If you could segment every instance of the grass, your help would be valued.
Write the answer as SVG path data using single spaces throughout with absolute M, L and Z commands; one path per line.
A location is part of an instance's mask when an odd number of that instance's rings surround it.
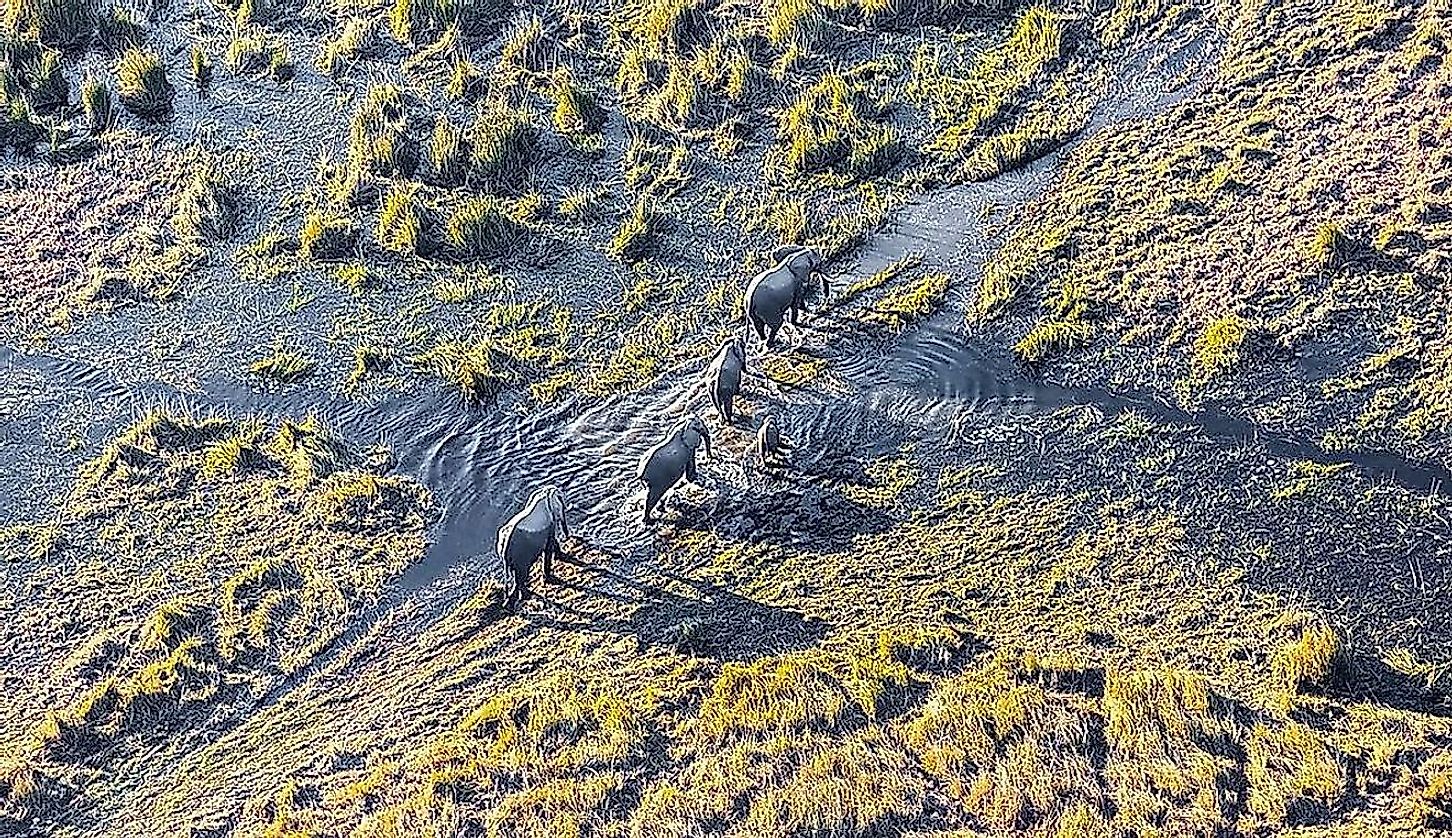
M 56 508 L 0 538 L 2 560 L 29 581 L 25 596 L 0 603 L 0 626 L 23 627 L 0 716 L 0 773 L 0 832 L 81 831 L 123 812 L 133 825 L 219 822 L 245 834 L 1238 835 L 1305 831 L 1421 834 L 1452 822 L 1451 730 L 1435 709 L 1448 658 L 1434 545 L 1446 543 L 1444 502 L 1342 469 L 1287 463 L 1253 435 L 1227 446 L 1152 417 L 1086 407 L 950 410 L 834 414 L 861 369 L 828 376 L 841 334 L 821 321 L 825 353 L 752 355 L 770 393 L 745 393 L 802 440 L 845 432 L 842 450 L 805 446 L 807 482 L 736 467 L 750 430 L 721 429 L 719 449 L 648 543 L 571 545 L 581 563 L 520 617 L 502 614 L 489 549 L 468 533 L 449 571 L 458 520 L 431 531 L 410 482 L 364 466 L 373 456 L 330 440 L 318 425 L 176 418 L 106 443 L 100 466 L 38 486 Z M 954 180 L 1023 163 L 1074 124 L 1072 101 L 1104 105 L 1079 74 L 1140 51 L 1142 29 L 1176 29 L 1184 10 L 1126 2 L 1076 21 L 1054 13 L 1060 44 L 1013 40 L 1022 10 L 931 0 L 638 4 L 599 17 L 566 3 L 519 9 L 520 29 L 465 33 L 452 16 L 405 10 L 411 43 L 359 59 L 338 48 L 339 98 L 396 76 L 398 97 L 379 99 L 346 163 L 294 197 L 274 192 L 294 146 L 249 133 L 236 162 L 251 222 L 294 232 L 309 265 L 263 234 L 324 328 L 321 366 L 370 398 L 408 400 L 410 361 L 474 398 L 523 391 L 481 422 L 530 433 L 529 411 L 577 391 L 600 444 L 565 488 L 581 510 L 632 506 L 626 488 L 593 479 L 637 458 L 655 432 L 609 439 L 617 403 L 666 411 L 730 325 L 743 283 L 775 243 L 810 242 L 836 258 L 867 244 L 930 175 Z M 1446 363 L 1432 264 L 1444 248 L 1436 187 L 1400 221 L 1428 244 L 1398 267 L 1309 258 L 1307 233 L 1328 216 L 1354 241 L 1397 214 L 1410 173 L 1359 135 L 1438 169 L 1436 124 L 1409 125 L 1441 76 L 1425 4 L 1306 11 L 1272 3 L 1217 11 L 1224 60 L 1185 104 L 1086 136 L 1027 213 L 1011 177 L 1003 212 L 979 219 L 985 241 L 1010 240 L 969 297 L 971 340 L 989 355 L 1024 336 L 1028 355 L 1064 364 L 1063 380 L 1162 392 L 1162 381 L 1210 366 L 1231 410 L 1317 438 L 1311 416 L 1355 423 L 1364 403 L 1416 421 L 1438 456 Z M 776 135 L 785 112 L 835 77 L 865 125 L 892 129 L 902 157 L 855 183 L 851 155 L 815 174 L 781 166 L 794 137 Z M 95 208 L 125 200 L 127 228 L 192 188 L 192 170 L 163 161 L 158 184 L 134 182 L 130 131 L 116 133 L 76 222 L 129 235 Z M 853 307 L 897 326 L 948 304 L 952 285 L 907 260 L 852 284 Z M 1214 325 L 1231 312 L 1335 374 L 1360 371 L 1366 385 L 1313 398 Z M 133 269 L 90 258 L 128 294 L 159 277 L 180 291 L 216 275 L 185 269 L 179 231 L 160 225 Z M 999 50 L 1006 74 L 936 114 L 903 90 L 918 43 L 948 79 L 970 79 Z M 611 114 L 603 157 L 567 136 L 575 118 L 551 84 L 563 68 Z M 628 267 L 599 259 L 636 215 L 670 242 Z M 515 305 L 544 276 L 605 310 L 580 324 L 553 305 Z M 428 548 L 453 595 L 423 600 L 390 586 Z M 354 14 L 387 26 L 388 9 L 351 6 L 307 24 L 338 39 Z M 954 149 L 931 144 L 998 92 L 1002 102 Z M 12 89 L 19 141 L 57 120 Z M 449 262 L 413 260 L 436 207 Z M 550 445 L 516 452 L 508 432 L 486 466 L 554 458 Z M 881 444 L 918 437 L 918 447 L 883 459 L 848 444 L 860 432 Z M 1268 74 L 1237 87 L 1248 45 L 1264 51 Z M 1286 97 L 1270 127 L 1244 118 L 1262 97 Z M 57 205 L 85 179 L 94 165 L 57 172 Z M 777 411 L 771 381 L 805 390 L 786 395 L 812 416 Z M 1110 15 L 1124 49 L 1102 56 L 1094 39 Z M 1395 450 L 1394 420 L 1371 418 L 1367 438 Z M 353 297 L 316 284 L 362 288 L 386 276 L 381 292 Z M 414 172 L 404 174 L 394 139 L 415 146 Z M 843 120 L 808 139 L 864 128 Z M 1421 70 L 1401 69 L 1416 39 Z M 71 257 L 43 253 L 15 270 Z
M 524 234 L 523 228 L 513 220 L 502 202 L 487 196 L 468 198 L 455 209 L 448 219 L 446 227 L 446 238 L 448 246 L 461 258 L 482 258 L 496 256 L 506 251 Z
M 181 194 L 176 211 L 171 220 L 172 228 L 181 238 L 196 241 L 229 239 L 234 235 L 239 224 L 241 209 L 233 188 L 223 181 L 212 166 L 203 166 L 190 178 Z
M 176 93 L 167 77 L 166 70 L 156 53 L 133 47 L 121 57 L 116 66 L 118 96 L 123 106 L 137 115 L 150 119 L 161 119 L 169 116 Z
M 1322 620 L 1312 615 L 1289 614 L 1278 621 L 1275 627 L 1282 633 L 1290 635 L 1276 649 L 1270 663 L 1273 677 L 1288 690 L 1293 692 L 1327 687 L 1341 658 L 1342 648 L 1335 631 Z
M 900 329 L 929 315 L 942 305 L 951 284 L 949 273 L 938 271 L 929 273 L 904 288 L 885 295 L 873 304 L 865 316 L 865 320 Z
M 507 9 L 507 5 L 500 0 L 393 0 L 389 6 L 387 17 L 390 32 L 400 44 L 416 47 L 427 44 L 444 35 L 451 27 L 467 37 L 481 36 L 494 27 Z
M 468 270 L 460 269 L 453 275 L 442 278 L 436 281 L 433 287 L 434 296 L 441 302 L 457 305 L 469 302 L 498 291 L 504 287 L 504 278 L 481 267 L 471 266 Z
M 100 17 L 100 11 L 91 0 L 9 0 L 3 8 L 3 30 L 9 33 L 32 37 L 45 46 L 70 52 L 77 51 L 87 46 L 95 34 Z
M 549 90 L 550 97 L 553 101 L 552 120 L 557 131 L 568 136 L 593 135 L 599 133 L 606 120 L 606 113 L 593 93 L 581 86 L 567 70 L 562 69 L 552 78 Z
M 359 226 L 354 220 L 329 210 L 319 208 L 308 212 L 298 237 L 299 251 L 304 258 L 323 260 L 337 260 L 355 254 L 360 236 Z
M 1022 338 L 1014 346 L 1014 353 L 1022 361 L 1029 363 L 1039 363 L 1053 356 L 1085 345 L 1093 339 L 1095 332 L 1091 325 L 1077 321 L 1046 318 L 1041 320 Z
M 469 131 L 469 177 L 483 185 L 498 188 L 515 188 L 528 172 L 531 161 L 536 152 L 537 134 L 528 114 L 518 109 L 496 107 L 481 114 Z
M 601 204 L 610 194 L 606 187 L 596 185 L 571 187 L 560 200 L 557 209 L 560 216 L 572 222 L 579 223 L 587 222 L 596 219 L 601 211 Z
M 618 261 L 627 265 L 637 263 L 653 253 L 658 245 L 660 233 L 660 216 L 650 198 L 642 198 L 636 202 L 617 228 L 608 248 L 609 254 Z
M 110 89 L 98 79 L 88 77 L 83 82 L 81 89 L 81 102 L 86 123 L 91 133 L 98 136 L 104 134 L 114 126 L 116 119 L 115 107 Z
M 400 88 L 393 84 L 380 84 L 370 88 L 355 114 L 350 127 L 348 158 L 349 164 L 370 175 L 411 177 L 420 161 L 418 144 L 410 132 L 411 128 L 407 106 Z
M 882 106 L 874 101 L 862 84 L 837 75 L 828 75 L 808 90 L 784 112 L 779 128 L 779 141 L 784 144 L 783 164 L 789 171 L 801 174 L 832 172 L 859 179 L 882 174 L 892 167 L 902 155 L 900 140 L 892 127 L 880 121 Z
M 228 69 L 234 76 L 254 76 L 264 72 L 276 81 L 282 82 L 291 78 L 296 72 L 285 43 L 274 35 L 260 28 L 252 27 L 239 33 L 229 45 L 225 56 Z
M 316 362 L 297 353 L 283 350 L 279 350 L 250 364 L 249 371 L 253 374 L 285 383 L 296 382 L 311 375 L 316 370 Z
M 213 65 L 211 59 L 204 48 L 199 45 L 193 45 L 189 52 L 190 77 L 197 91 L 206 92 L 210 87 L 213 71 Z
M 432 226 L 427 217 L 427 209 L 420 204 L 417 187 L 397 186 L 387 195 L 380 210 L 375 235 L 378 245 L 386 251 L 403 255 L 418 255 L 428 253 L 433 249 L 427 237 L 432 231 L 425 228 Z
M 1062 115 L 1072 109 L 1072 95 L 1052 92 L 1034 111 L 1032 94 L 1064 57 L 1066 34 L 1062 19 L 1043 5 L 1033 5 L 1019 13 L 1003 45 L 974 56 L 961 76 L 952 66 L 952 56 L 924 49 L 915 58 L 909 93 L 941 128 L 923 150 L 945 164 L 958 167 L 960 179 L 982 179 L 1031 159 L 1071 135 L 1081 121 Z M 1030 104 L 1029 116 L 1019 115 L 1026 102 Z
M 911 252 L 883 267 L 870 276 L 853 282 L 844 290 L 840 299 L 844 301 L 850 300 L 864 293 L 876 290 L 892 282 L 921 265 L 923 256 L 921 252 Z
M 461 184 L 466 178 L 468 161 L 467 148 L 463 132 L 444 114 L 439 114 L 436 119 L 428 150 L 429 164 L 429 172 L 435 182 L 447 186 Z
M 557 369 L 569 361 L 570 310 L 537 304 L 513 303 L 492 306 L 479 323 L 479 335 L 470 339 L 444 341 L 410 359 L 415 366 L 429 371 L 459 392 L 467 401 L 479 403 L 491 401 L 507 387 L 520 384 L 532 384 L 549 371 Z
M 357 16 L 348 18 L 336 35 L 324 42 L 315 63 L 320 72 L 331 78 L 338 78 L 353 64 L 361 59 L 377 57 L 384 50 L 378 18 Z

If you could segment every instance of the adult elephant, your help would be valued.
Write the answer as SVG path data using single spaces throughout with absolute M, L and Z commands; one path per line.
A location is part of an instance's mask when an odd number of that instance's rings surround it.
M 523 508 L 501 526 L 497 539 L 497 552 L 507 567 L 512 579 L 511 587 L 506 599 L 506 607 L 513 607 L 531 596 L 529 577 L 534 563 L 542 557 L 544 561 L 544 581 L 548 584 L 560 581 L 553 572 L 553 558 L 563 558 L 560 541 L 569 537 L 564 498 L 560 490 L 553 486 L 545 486 L 532 493 Z
M 697 477 L 696 450 L 704 444 L 707 456 L 711 456 L 710 435 L 704 422 L 699 416 L 693 415 L 676 424 L 666 439 L 650 449 L 641 460 L 637 477 L 648 485 L 643 521 L 650 524 L 652 512 L 667 491 L 677 485 L 683 478 L 699 485 Z
M 813 270 L 821 273 L 821 285 L 824 303 L 830 294 L 830 281 L 822 269 L 823 261 L 818 251 L 813 247 L 790 246 L 776 249 L 772 255 L 775 266 L 756 275 L 747 286 L 744 299 L 747 318 L 758 335 L 770 346 L 774 344 L 777 333 L 789 311 L 792 324 L 797 325 L 800 312 L 805 309 L 805 302 Z

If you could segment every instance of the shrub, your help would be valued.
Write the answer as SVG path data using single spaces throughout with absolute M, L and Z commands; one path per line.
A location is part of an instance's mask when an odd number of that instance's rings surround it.
M 162 118 L 170 112 L 175 94 L 174 88 L 167 78 L 165 68 L 154 52 L 133 48 L 124 53 L 117 66 L 118 92 L 123 106 L 140 116 L 152 119 Z
M 115 124 L 115 111 L 111 93 L 104 83 L 97 79 L 88 77 L 82 84 L 81 99 L 86 121 L 92 134 L 99 135 L 109 130 Z
M 395 175 L 412 176 L 418 164 L 418 148 L 409 133 L 409 119 L 402 92 L 395 84 L 383 84 L 371 88 L 355 115 L 351 125 L 349 151 L 349 161 L 364 171 L 384 176 Z
M 453 212 L 447 223 L 446 236 L 449 247 L 460 257 L 485 257 L 499 255 L 518 239 L 522 232 L 520 226 L 509 217 L 505 209 L 497 200 L 487 196 L 469 198 Z
M 308 213 L 299 236 L 300 253 L 306 258 L 325 260 L 344 258 L 356 252 L 359 236 L 358 225 L 351 219 L 316 208 Z
M 609 252 L 612 257 L 625 264 L 632 264 L 644 258 L 654 250 L 658 243 L 658 215 L 650 199 L 644 198 L 637 201 L 616 232 L 609 247 Z
M 1248 331 L 1246 322 L 1237 315 L 1228 315 L 1210 323 L 1202 334 L 1196 339 L 1194 347 L 1196 367 L 1200 375 L 1205 378 L 1228 371 L 1240 362 L 1242 350 L 1246 342 Z

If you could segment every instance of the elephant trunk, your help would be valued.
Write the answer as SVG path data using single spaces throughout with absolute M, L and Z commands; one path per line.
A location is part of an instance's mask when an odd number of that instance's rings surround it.
M 830 277 L 823 271 L 820 276 L 823 299 L 823 305 L 825 306 L 830 299 Z
M 700 431 L 706 454 L 708 458 L 713 456 L 712 453 L 712 445 L 709 430 L 703 426 Z

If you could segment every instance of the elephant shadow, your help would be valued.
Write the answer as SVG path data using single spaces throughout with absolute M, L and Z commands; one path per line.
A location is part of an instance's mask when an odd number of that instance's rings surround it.
M 859 536 L 886 533 L 898 522 L 885 510 L 856 502 L 843 493 L 837 482 L 862 483 L 861 471 L 844 462 L 833 464 L 818 463 L 817 474 L 803 474 L 791 467 L 775 470 L 767 487 L 733 487 L 730 492 L 723 491 L 702 502 L 678 501 L 675 525 L 682 529 L 713 533 L 728 540 L 760 542 L 834 552 L 850 548 Z M 829 475 L 830 480 L 813 479 Z
M 830 625 L 822 620 L 785 607 L 758 602 L 719 585 L 657 569 L 650 571 L 650 580 L 606 568 L 617 561 L 580 563 L 580 570 L 590 578 L 567 583 L 575 595 L 556 598 L 549 612 L 537 611 L 526 615 L 532 622 L 558 629 L 602 631 L 635 638 L 640 648 L 664 648 L 686 655 L 723 661 L 745 661 L 810 647 L 825 637 Z

